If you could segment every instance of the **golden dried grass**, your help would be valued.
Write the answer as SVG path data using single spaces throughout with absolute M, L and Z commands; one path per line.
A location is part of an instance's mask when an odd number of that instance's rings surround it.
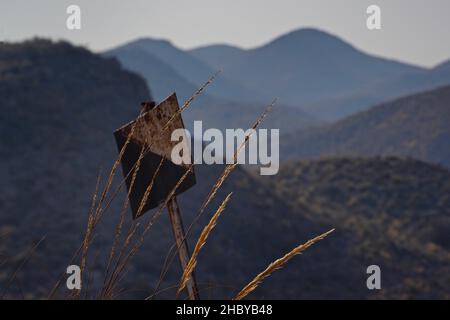
M 205 199 L 192 222 L 188 228 L 186 232 L 184 240 L 188 237 L 192 229 L 195 224 L 200 218 L 206 208 L 209 204 L 215 197 L 218 191 L 224 182 L 235 168 L 237 165 L 237 158 L 239 154 L 243 148 L 248 142 L 250 138 L 255 131 L 261 124 L 272 109 L 278 99 L 274 99 L 270 105 L 268 105 L 252 126 L 252 129 L 249 134 L 246 134 L 245 138 L 238 147 L 234 154 L 233 159 L 233 163 L 226 165 L 224 170 L 215 183 Z M 159 290 L 161 284 L 176 256 L 176 255 L 180 249 L 175 242 L 170 249 L 168 253 L 158 282 L 156 286 L 155 291 Z M 175 248 L 176 246 L 176 251 L 172 252 Z
M 334 231 L 334 229 L 331 230 L 316 237 L 310 240 L 305 243 L 298 246 L 279 259 L 271 263 L 265 270 L 260 273 L 238 293 L 232 300 L 241 300 L 247 296 L 256 289 L 261 282 L 272 274 L 272 273 L 281 268 L 294 257 L 300 254 L 317 242 L 322 240 Z
M 217 221 L 219 217 L 225 209 L 227 204 L 232 196 L 232 193 L 229 193 L 227 197 L 223 201 L 212 217 L 209 222 L 204 228 L 201 233 L 195 247 L 190 259 L 184 270 L 181 278 L 179 287 L 177 293 L 178 294 L 185 288 L 188 281 L 189 281 L 197 263 L 197 259 L 198 255 L 202 248 L 204 246 L 209 235 L 216 225 Z
M 97 180 L 96 188 L 94 192 L 85 235 L 82 244 L 76 254 L 81 253 L 81 264 L 84 271 L 88 252 L 93 239 L 94 231 L 101 218 L 116 197 L 128 178 L 132 174 L 131 182 L 127 197 L 124 201 L 114 236 L 114 241 L 108 259 L 104 285 L 98 297 L 104 299 L 116 297 L 115 291 L 123 276 L 125 270 L 131 259 L 141 246 L 147 233 L 159 217 L 178 188 L 192 171 L 193 163 L 189 166 L 187 171 L 180 179 L 168 195 L 164 202 L 148 220 L 139 236 L 136 236 L 140 223 L 133 223 L 125 236 L 119 256 L 115 259 L 117 246 L 122 233 L 122 229 L 124 222 L 125 213 L 129 203 L 129 196 L 140 167 L 140 162 L 151 147 L 143 148 L 137 161 L 128 173 L 126 173 L 116 189 L 110 193 L 114 178 L 126 148 L 130 141 L 134 131 L 135 126 L 133 126 L 110 171 L 100 197 L 98 197 L 99 191 L 99 176 Z M 226 165 L 224 170 L 212 187 L 197 213 L 186 234 L 185 239 L 206 208 L 215 197 L 221 186 L 237 165 L 237 158 L 242 149 L 247 143 L 256 128 L 258 128 L 275 104 L 275 99 L 264 111 L 253 125 L 251 133 L 246 135 L 245 139 L 235 152 L 233 163 Z M 291 259 L 331 233 L 333 229 L 295 248 L 290 252 L 270 265 L 238 293 L 234 299 L 238 300 L 245 297 L 258 287 L 261 282 L 276 270 L 280 268 Z M 205 244 L 210 234 L 216 225 L 219 218 L 231 197 L 231 192 L 223 201 L 201 233 L 189 262 L 183 273 L 178 288 L 178 293 L 185 288 L 196 266 L 198 255 Z M 218 71 L 183 104 L 178 113 L 172 116 L 162 130 L 168 129 L 170 123 L 175 117 L 188 108 L 194 99 L 203 93 L 206 87 L 211 84 L 221 71 Z M 162 164 L 162 160 L 141 201 L 138 211 L 140 216 L 151 190 L 156 176 Z M 179 247 L 168 262 L 163 269 L 155 291 L 156 293 Z M 60 280 L 54 288 L 50 296 L 54 295 L 60 283 Z M 79 297 L 80 292 L 76 292 L 74 296 Z M 112 261 L 116 262 L 113 268 Z M 174 246 L 169 251 L 169 256 Z M 131 248 L 127 250 L 130 244 Z

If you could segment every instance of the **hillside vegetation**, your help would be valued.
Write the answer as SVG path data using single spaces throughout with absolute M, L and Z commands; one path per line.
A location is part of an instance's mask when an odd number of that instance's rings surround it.
M 361 264 L 354 270 L 348 269 L 346 277 L 351 278 L 350 274 L 361 272 L 364 265 L 376 264 L 380 266 L 384 275 L 383 288 L 379 297 L 400 298 L 426 298 L 449 297 L 450 229 L 450 173 L 447 169 L 410 159 L 388 158 L 330 158 L 316 161 L 294 162 L 284 165 L 276 179 L 269 184 L 279 197 L 286 200 L 292 211 L 317 223 L 334 225 L 341 236 L 346 235 L 351 244 L 343 244 L 335 250 L 342 252 L 342 258 L 330 263 L 351 259 L 359 260 Z

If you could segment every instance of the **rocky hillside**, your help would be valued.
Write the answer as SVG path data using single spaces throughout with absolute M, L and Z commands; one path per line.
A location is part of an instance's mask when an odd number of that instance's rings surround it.
M 275 181 L 270 184 L 280 198 L 285 199 L 292 210 L 297 215 L 317 223 L 335 226 L 338 230 L 334 241 L 340 244 L 334 249 L 341 253 L 336 260 L 328 260 L 339 269 L 344 268 L 344 264 L 353 260 L 355 269 L 347 269 L 339 281 L 341 295 L 351 297 L 388 298 L 428 298 L 449 297 L 450 227 L 450 173 L 447 169 L 415 160 L 394 158 L 332 158 L 314 161 L 293 162 L 283 166 Z M 375 264 L 381 267 L 383 278 L 382 290 L 377 294 L 372 295 L 353 282 L 358 275 L 365 271 L 365 266 Z M 318 254 L 326 254 L 322 250 Z

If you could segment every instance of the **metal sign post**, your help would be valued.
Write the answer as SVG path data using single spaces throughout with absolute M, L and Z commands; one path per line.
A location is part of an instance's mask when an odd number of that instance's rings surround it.
M 180 210 L 176 200 L 176 196 L 192 187 L 196 183 L 194 171 L 187 165 L 176 165 L 171 160 L 171 153 L 174 146 L 180 142 L 171 142 L 171 133 L 176 129 L 185 128 L 180 114 L 178 102 L 175 93 L 156 106 L 152 103 L 142 103 L 142 114 L 134 121 L 120 128 L 114 132 L 119 151 L 125 146 L 129 134 L 131 136 L 121 160 L 123 171 L 126 177 L 126 184 L 129 191 L 133 174 L 127 174 L 135 169 L 135 165 L 141 155 L 143 148 L 147 151 L 140 162 L 139 170 L 135 176 L 135 180 L 129 198 L 134 220 L 149 210 L 157 207 L 166 200 L 180 179 L 191 169 L 186 178 L 177 189 L 174 196 L 168 202 L 167 207 L 174 236 L 178 250 L 181 267 L 183 271 L 189 262 L 190 256 L 184 231 Z M 194 300 L 200 299 L 194 273 L 191 278 L 186 287 L 189 299 Z M 154 178 L 154 183 L 146 202 L 140 210 L 141 202 L 148 187 Z M 155 176 L 158 167 L 160 167 L 158 172 Z
M 190 256 L 185 235 L 184 228 L 179 207 L 175 197 L 172 197 L 167 206 L 174 236 L 178 250 L 179 258 L 182 270 L 185 270 L 190 259 Z M 195 275 L 193 273 L 186 285 L 187 292 L 190 300 L 198 300 L 199 298 Z

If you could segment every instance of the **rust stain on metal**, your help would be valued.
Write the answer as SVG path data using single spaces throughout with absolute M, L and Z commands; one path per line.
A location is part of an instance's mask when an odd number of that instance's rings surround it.
M 179 111 L 179 107 L 175 93 L 173 94 L 157 106 L 150 110 L 145 112 L 134 121 L 121 128 L 118 130 L 123 136 L 128 137 L 133 124 L 136 123 L 136 127 L 131 138 L 132 141 L 137 144 L 148 147 L 151 152 L 158 154 L 171 161 L 171 152 L 173 148 L 178 142 L 177 141 L 171 142 L 171 133 L 176 129 L 185 128 L 180 114 L 177 114 L 170 122 L 167 128 L 163 130 L 171 118 Z
M 133 134 L 122 158 L 122 166 L 125 175 L 132 170 L 139 157 L 142 147 L 148 151 L 145 155 L 141 162 L 140 168 L 137 174 L 135 184 L 130 195 L 130 205 L 132 209 L 134 218 L 137 218 L 136 214 L 145 191 L 149 185 L 158 166 L 163 157 L 164 161 L 158 174 L 155 179 L 153 188 L 141 214 L 149 210 L 158 206 L 175 186 L 178 181 L 185 173 L 188 169 L 190 165 L 177 165 L 171 161 L 171 153 L 174 146 L 180 142 L 171 140 L 171 135 L 174 130 L 179 129 L 183 129 L 184 125 L 179 110 L 179 106 L 176 95 L 173 94 L 156 106 L 150 103 L 145 103 L 141 106 L 145 110 L 137 119 L 118 129 L 114 133 L 119 150 L 123 147 L 131 131 L 134 124 L 136 125 Z M 193 171 L 178 188 L 176 194 L 184 192 L 195 184 L 195 176 Z M 132 174 L 130 174 L 126 180 L 128 191 L 130 187 Z M 173 116 L 173 119 L 168 123 Z M 186 136 L 184 141 L 187 141 Z

